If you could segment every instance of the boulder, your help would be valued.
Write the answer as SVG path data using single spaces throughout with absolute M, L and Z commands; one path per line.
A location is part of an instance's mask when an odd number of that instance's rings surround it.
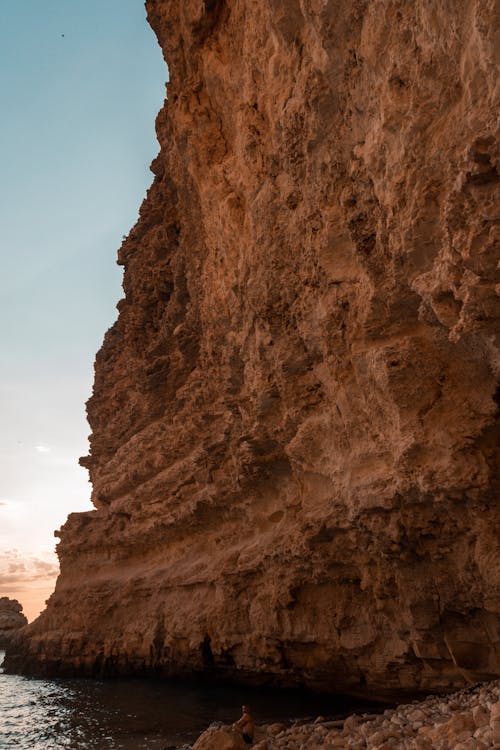
M 228 728 L 210 728 L 201 735 L 193 746 L 193 750 L 248 750 L 249 745 L 245 743 L 241 735 L 233 730 Z

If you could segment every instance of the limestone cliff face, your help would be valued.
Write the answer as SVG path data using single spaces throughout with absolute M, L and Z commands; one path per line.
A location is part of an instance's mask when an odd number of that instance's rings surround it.
M 0 597 L 0 648 L 5 648 L 9 643 L 12 637 L 18 630 L 26 625 L 28 621 L 22 612 L 23 607 L 17 600 L 6 597 Z
M 96 511 L 72 515 L 60 533 L 61 576 L 46 611 L 29 630 L 32 638 L 12 651 L 8 668 L 52 672 L 116 673 L 205 671 L 213 675 L 384 694 L 388 691 L 447 688 L 499 673 L 498 590 L 495 525 L 499 492 L 497 235 L 498 213 L 493 0 L 456 0 L 447 4 L 420 0 L 147 0 L 147 11 L 170 68 L 169 98 L 156 123 L 161 150 L 152 167 L 155 177 L 136 225 L 120 250 L 126 297 L 97 357 L 94 393 L 87 406 L 92 433 L 89 468 Z

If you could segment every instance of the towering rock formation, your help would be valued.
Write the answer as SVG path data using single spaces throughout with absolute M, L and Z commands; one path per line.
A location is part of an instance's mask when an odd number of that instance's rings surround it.
M 147 0 L 147 11 L 170 68 L 168 99 L 156 122 L 161 150 L 152 167 L 155 177 L 136 224 L 120 250 L 125 292 L 116 321 L 97 356 L 94 392 L 87 409 L 92 430 L 91 454 L 81 462 L 90 470 L 96 511 L 71 515 L 60 533 L 61 576 L 47 608 L 10 655 L 9 668 L 41 672 L 172 673 L 193 672 L 371 693 L 446 688 L 500 673 L 495 523 L 499 490 L 497 232 L 498 182 L 495 128 L 494 1 L 297 0 Z
M 6 597 L 0 597 L 0 648 L 5 648 L 9 643 L 13 635 L 21 628 L 27 624 L 27 619 L 22 612 L 23 607 L 17 600 Z

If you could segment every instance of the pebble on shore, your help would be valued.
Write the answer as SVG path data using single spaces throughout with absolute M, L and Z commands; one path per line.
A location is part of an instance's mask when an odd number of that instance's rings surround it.
M 425 700 L 399 706 L 375 715 L 351 715 L 344 720 L 329 721 L 320 716 L 313 723 L 293 725 L 289 727 L 279 724 L 257 727 L 253 750 L 487 750 L 500 748 L 500 680 L 492 682 L 485 683 L 445 696 L 428 696 Z M 235 732 L 228 727 L 207 729 L 194 744 L 193 750 L 238 750 L 249 748 Z

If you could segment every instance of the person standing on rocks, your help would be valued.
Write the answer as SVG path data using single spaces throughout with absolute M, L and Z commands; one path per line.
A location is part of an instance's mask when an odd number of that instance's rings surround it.
M 245 743 L 252 745 L 254 733 L 254 721 L 251 715 L 249 706 L 243 705 L 242 708 L 242 715 L 240 719 L 233 724 L 233 728 L 242 734 L 242 737 Z

